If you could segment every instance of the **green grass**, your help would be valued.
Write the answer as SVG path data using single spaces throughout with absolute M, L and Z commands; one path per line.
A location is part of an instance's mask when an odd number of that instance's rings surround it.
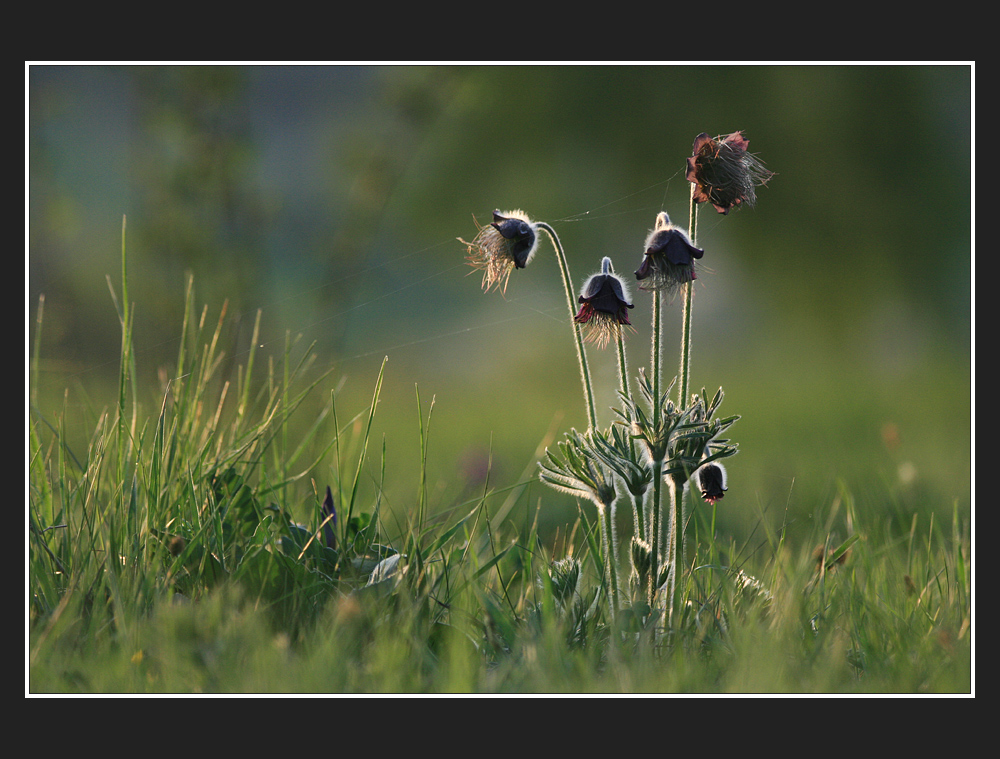
M 41 693 L 465 693 L 684 692 L 697 693 L 970 693 L 972 689 L 970 522 L 958 503 L 918 514 L 897 506 L 890 491 L 856 493 L 843 481 L 831 502 L 816 508 L 807 534 L 793 541 L 762 518 L 745 539 L 724 535 L 709 507 L 698 507 L 688 531 L 688 573 L 676 632 L 667 639 L 606 618 L 596 515 L 588 504 L 552 538 L 543 539 L 537 525 L 551 491 L 538 486 L 534 462 L 513 482 L 487 482 L 479 496 L 439 511 L 428 508 L 426 469 L 434 402 L 414 397 L 420 477 L 409 511 L 388 513 L 381 496 L 393 471 L 371 430 L 383 389 L 381 372 L 371 379 L 371 403 L 360 409 L 338 409 L 337 377 L 314 370 L 312 355 L 289 339 L 280 361 L 249 353 L 230 384 L 221 378 L 219 340 L 226 312 L 213 324 L 197 309 L 191 284 L 175 369 L 148 406 L 134 363 L 124 250 L 122 292 L 115 300 L 123 333 L 118 391 L 109 408 L 82 411 L 89 432 L 82 448 L 67 431 L 71 410 L 33 410 L 29 422 L 27 691 Z M 325 541 L 323 503 L 328 485 L 337 516 L 335 546 Z M 384 558 L 397 562 L 377 583 L 374 569 Z M 935 521 L 933 514 L 951 511 L 951 522 Z

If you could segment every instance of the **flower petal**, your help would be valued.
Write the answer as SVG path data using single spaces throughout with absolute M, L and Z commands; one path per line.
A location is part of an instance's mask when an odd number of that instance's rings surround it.
M 686 237 L 675 229 L 671 228 L 656 233 L 646 251 L 647 257 L 651 255 L 663 255 L 671 263 L 675 265 L 690 265 L 695 258 L 700 259 L 703 255 L 704 251 L 695 247 Z
M 703 132 L 697 136 L 694 142 L 692 154 L 694 156 L 699 155 L 704 147 L 709 146 L 714 142 L 708 133 Z
M 721 141 L 728 147 L 740 153 L 746 152 L 750 141 L 743 135 L 742 131 L 738 131 L 728 135 Z

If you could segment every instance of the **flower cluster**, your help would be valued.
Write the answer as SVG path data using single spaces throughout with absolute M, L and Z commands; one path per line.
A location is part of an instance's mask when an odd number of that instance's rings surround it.
M 689 395 L 692 283 L 697 277 L 695 266 L 705 253 L 695 243 L 697 204 L 709 202 L 723 215 L 734 207 L 755 205 L 755 188 L 766 183 L 774 174 L 747 150 L 749 143 L 742 132 L 712 138 L 704 132 L 695 139 L 692 156 L 687 159 L 686 179 L 691 183 L 691 232 L 675 225 L 663 210 L 645 238 L 641 262 L 635 273 L 638 289 L 653 292 L 652 360 L 648 372 L 639 368 L 637 385 L 628 376 L 623 335 L 626 328 L 635 331 L 628 312 L 634 308 L 626 282 L 614 272 L 611 257 L 602 257 L 600 270 L 588 277 L 578 291 L 574 291 L 565 252 L 552 226 L 532 220 L 521 211 L 494 212 L 492 223 L 479 228 L 473 242 L 460 241 L 468 247 L 467 261 L 483 273 L 483 289 L 505 291 L 511 272 L 528 264 L 537 250 L 540 232 L 544 231 L 553 243 L 559 263 L 581 371 L 589 423 L 585 433 L 573 429 L 539 461 L 539 479 L 554 489 L 594 503 L 599 514 L 600 546 L 592 546 L 601 563 L 602 588 L 608 595 L 611 620 L 650 629 L 664 613 L 672 626 L 682 613 L 680 576 L 685 570 L 685 499 L 692 490 L 713 507 L 727 494 L 727 476 L 721 460 L 737 453 L 737 445 L 720 437 L 739 417 L 716 417 L 723 395 L 721 388 L 710 401 L 705 392 Z M 603 347 L 617 342 L 621 404 L 609 429 L 599 429 L 584 342 Z M 664 392 L 660 371 L 662 294 L 684 287 L 680 371 Z M 630 588 L 620 586 L 615 510 L 622 499 L 631 503 L 632 519 Z M 553 565 L 548 584 L 557 600 L 577 597 L 581 574 L 579 562 Z M 665 588 L 666 606 L 657 608 Z M 676 402 L 667 397 L 676 391 Z

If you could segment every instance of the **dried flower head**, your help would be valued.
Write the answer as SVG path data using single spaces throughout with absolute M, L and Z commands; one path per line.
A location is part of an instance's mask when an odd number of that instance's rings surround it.
M 764 185 L 775 174 L 765 168 L 762 162 L 746 150 L 750 141 L 739 131 L 731 134 L 712 138 L 706 133 L 699 134 L 694 143 L 692 157 L 687 159 L 686 179 L 695 185 L 693 195 L 694 203 L 710 202 L 720 214 L 727 214 L 732 207 L 743 205 L 752 207 L 756 204 L 755 186 Z
M 701 259 L 704 251 L 694 246 L 685 230 L 672 224 L 667 212 L 660 212 L 657 216 L 655 227 L 646 238 L 644 257 L 639 269 L 635 273 L 636 279 L 643 283 L 640 288 L 646 290 L 668 290 L 697 278 L 694 269 L 694 259 Z
M 694 478 L 704 500 L 711 504 L 723 498 L 727 489 L 726 482 L 726 473 L 724 467 L 718 463 L 709 463 L 699 468 L 695 473 Z
M 623 325 L 631 327 L 627 311 L 635 306 L 628 301 L 630 297 L 626 285 L 613 271 L 611 258 L 603 257 L 601 272 L 590 276 L 585 282 L 578 299 L 581 306 L 574 318 L 577 323 L 588 325 L 585 339 L 603 348 L 613 337 L 616 341 L 621 334 Z
M 538 237 L 536 227 L 522 210 L 504 212 L 493 211 L 493 223 L 479 228 L 477 236 L 470 242 L 457 238 L 468 247 L 467 261 L 476 269 L 483 270 L 483 289 L 487 291 L 494 287 L 504 292 L 511 272 L 516 268 L 525 268 L 532 258 L 538 246 Z

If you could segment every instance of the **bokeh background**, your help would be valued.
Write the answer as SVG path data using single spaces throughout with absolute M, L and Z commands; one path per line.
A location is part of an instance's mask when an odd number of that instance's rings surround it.
M 27 67 L 27 347 L 34 345 L 38 297 L 45 296 L 39 376 L 29 389 L 33 412 L 52 420 L 66 407 L 69 430 L 85 446 L 95 411 L 114 403 L 121 335 L 106 276 L 120 289 L 122 218 L 126 216 L 130 296 L 135 304 L 139 399 L 153 413 L 177 355 L 187 271 L 193 273 L 197 303 L 215 320 L 226 301 L 228 371 L 246 359 L 254 316 L 261 309 L 263 355 L 281 359 L 287 334 L 316 353 L 315 371 L 335 370 L 317 393 L 317 408 L 337 385 L 342 418 L 368 404 L 382 357 L 389 356 L 375 432 L 387 451 L 386 507 L 404 514 L 417 499 L 419 457 L 417 389 L 425 411 L 434 397 L 428 458 L 432 507 L 450 509 L 489 485 L 503 489 L 522 481 L 545 437 L 587 425 L 558 267 L 546 241 L 529 269 L 513 273 L 506 295 L 483 294 L 457 237 L 471 239 L 493 210 L 519 208 L 557 228 L 578 287 L 606 254 L 626 274 L 638 267 L 645 235 L 662 209 L 686 227 L 689 191 L 683 170 L 695 136 L 745 130 L 752 151 L 777 175 L 758 192 L 758 206 L 721 216 L 703 207 L 697 239 L 706 252 L 695 295 L 692 388 L 725 389 L 724 413 L 743 416 L 730 432 L 742 451 L 728 462 L 730 491 L 719 507 L 719 528 L 742 537 L 785 521 L 806 529 L 847 488 L 859 506 L 898 515 L 972 509 L 972 67 L 967 65 L 663 66 L 38 66 Z M 538 518 L 549 531 L 576 518 L 574 501 L 535 483 L 523 493 L 518 519 Z M 631 370 L 649 366 L 649 297 L 633 288 L 635 332 L 627 340 Z M 616 385 L 615 353 L 590 349 L 602 424 L 609 424 Z M 663 371 L 676 372 L 681 306 L 679 298 L 665 309 Z M 379 476 L 375 459 L 367 487 Z

